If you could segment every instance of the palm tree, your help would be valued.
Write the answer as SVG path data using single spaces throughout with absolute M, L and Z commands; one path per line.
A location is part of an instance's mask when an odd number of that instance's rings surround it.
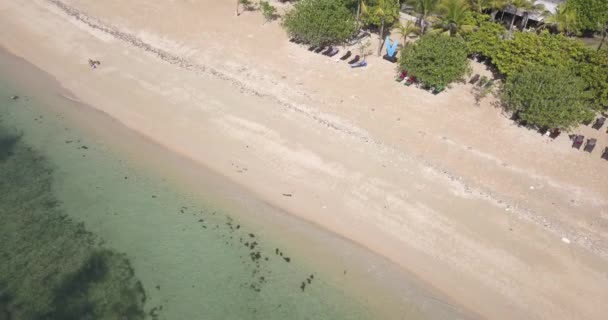
M 510 0 L 509 5 L 510 6 L 515 9 L 515 12 L 516 12 L 520 9 L 524 10 L 524 12 L 541 10 L 544 9 L 544 5 L 540 4 L 536 4 L 536 0 Z M 510 30 L 512 33 L 513 26 L 517 15 L 514 13 L 513 16 L 510 26 Z M 526 23 L 523 27 L 524 30 L 527 24 L 527 20 L 526 19 Z
M 508 4 L 509 0 L 488 0 L 489 2 L 487 9 L 491 9 L 491 17 L 493 21 L 496 19 L 496 14 L 497 16 L 498 11 L 503 11 L 503 15 L 505 9 Z
M 603 34 L 602 39 L 598 47 L 597 51 L 599 52 L 601 49 L 606 39 L 608 32 L 608 21 L 606 21 L 605 27 L 603 31 Z
M 361 13 L 366 17 L 373 21 L 378 21 L 380 26 L 379 35 L 378 56 L 381 55 L 384 33 L 385 24 L 391 24 L 398 19 L 399 14 L 399 10 L 398 3 L 394 0 L 378 0 L 377 4 L 370 9 L 365 4 L 365 2 L 361 1 Z
M 421 33 L 424 34 L 426 31 L 426 21 L 430 14 L 432 14 L 436 9 L 440 1 L 441 0 L 407 0 L 408 4 L 412 5 L 418 14 L 418 21 L 421 29 Z
M 473 30 L 475 26 L 468 25 L 466 24 L 470 11 L 468 4 L 462 0 L 444 0 L 439 7 L 439 12 L 440 14 L 435 23 L 432 32 L 437 33 L 441 33 L 452 36 L 461 35 L 462 32 L 468 32 Z
M 490 4 L 492 0 L 469 0 L 469 4 L 472 10 L 473 10 L 482 14 L 483 10 L 490 8 Z
M 578 32 L 577 27 L 577 14 L 575 9 L 565 3 L 565 4 L 558 6 L 555 13 L 548 12 L 544 21 L 546 24 L 554 26 L 558 31 L 566 34 L 567 35 L 575 34 Z
M 409 35 L 414 34 L 419 34 L 421 29 L 417 26 L 416 26 L 414 22 L 410 20 L 407 20 L 405 24 L 399 23 L 396 28 L 398 33 L 402 36 L 403 42 L 403 44 L 404 48 L 407 44 L 407 42 Z

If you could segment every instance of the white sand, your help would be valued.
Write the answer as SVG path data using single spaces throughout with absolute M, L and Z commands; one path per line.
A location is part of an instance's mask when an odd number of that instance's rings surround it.
M 608 142 L 608 135 L 585 127 L 578 130 L 587 136 L 598 136 L 598 147 L 593 155 L 570 149 L 567 135 L 554 141 L 514 125 L 486 100 L 476 107 L 468 85 L 458 85 L 438 96 L 393 82 L 394 65 L 371 57 L 368 68 L 355 70 L 288 42 L 278 23 L 263 24 L 259 13 L 247 13 L 235 18 L 233 3 L 212 1 L 180 2 L 165 0 L 100 1 L 78 0 L 60 2 L 88 14 L 74 19 L 50 0 L 13 1 L 0 0 L 0 45 L 52 75 L 78 98 L 149 138 L 220 173 L 251 190 L 267 202 L 343 236 L 391 259 L 481 318 L 504 319 L 603 319 L 608 311 L 608 281 L 606 277 L 608 250 L 608 163 L 598 157 Z M 137 36 L 148 47 L 188 61 L 180 67 L 126 41 L 125 35 Z M 100 68 L 92 71 L 86 62 L 91 58 L 102 61 Z M 233 164 L 248 168 L 244 174 L 234 170 Z

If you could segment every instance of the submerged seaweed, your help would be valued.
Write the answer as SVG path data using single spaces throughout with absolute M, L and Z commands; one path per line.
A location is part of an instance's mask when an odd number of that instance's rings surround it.
M 17 132 L 6 127 L 0 117 L 0 319 L 145 319 L 143 307 L 146 297 L 141 283 L 136 279 L 127 256 L 99 246 L 101 240 L 86 230 L 84 224 L 73 221 L 62 212 L 60 203 L 53 194 L 53 169 L 43 156 L 25 144 Z

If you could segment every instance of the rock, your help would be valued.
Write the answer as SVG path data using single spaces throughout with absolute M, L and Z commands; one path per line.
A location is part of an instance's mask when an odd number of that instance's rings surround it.
M 283 193 L 282 195 L 286 197 L 290 197 L 293 195 L 288 193 Z
M 19 98 L 19 96 L 15 95 L 14 95 L 9 98 L 12 100 L 18 100 Z
M 568 238 L 564 237 L 561 238 L 562 242 L 563 242 L 567 244 L 570 244 L 571 242 Z
M 288 257 L 283 257 L 284 260 L 289 263 L 291 259 Z

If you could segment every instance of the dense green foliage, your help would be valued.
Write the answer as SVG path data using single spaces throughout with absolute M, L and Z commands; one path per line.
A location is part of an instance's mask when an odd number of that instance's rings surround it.
M 608 1 L 604 0 L 568 0 L 567 4 L 575 10 L 577 17 L 577 22 L 579 30 L 585 30 L 598 32 L 603 30 L 608 19 Z
M 472 13 L 468 3 L 463 0 L 443 0 L 437 9 L 439 14 L 434 20 L 432 33 L 443 33 L 444 35 L 455 36 L 464 34 L 473 30 L 474 26 L 468 23 L 470 23 L 472 19 L 470 17 Z
M 412 45 L 407 46 L 401 53 L 399 61 L 399 66 L 401 70 L 406 70 L 410 75 L 414 75 L 423 84 L 430 87 L 444 87 L 448 84 L 461 78 L 469 70 L 469 62 L 467 58 L 468 52 L 465 42 L 460 38 L 437 35 L 426 35 L 417 41 Z
M 342 43 L 352 36 L 356 30 L 356 25 L 353 13 L 345 6 L 343 2 L 332 0 L 302 0 L 295 4 L 294 8 L 285 14 L 283 22 L 283 26 L 290 35 L 313 45 L 322 45 Z
M 577 12 L 575 8 L 567 3 L 565 3 L 558 6 L 556 11 L 553 13 L 548 13 L 544 20 L 545 23 L 559 32 L 569 35 L 575 35 L 579 33 L 579 26 L 577 22 Z
M 440 0 L 406 0 L 406 2 L 413 7 L 419 19 L 424 22 L 437 8 L 440 3 Z M 425 33 L 427 29 L 426 23 L 422 23 L 421 29 L 421 33 Z
M 491 57 L 493 62 L 501 73 L 510 76 L 532 65 L 569 66 L 583 58 L 587 50 L 583 43 L 561 35 L 553 35 L 546 32 L 539 34 L 524 32 L 517 32 L 512 39 L 502 41 Z
M 381 27 L 384 23 L 384 26 L 389 27 L 399 20 L 399 4 L 394 0 L 377 0 L 373 1 L 367 0 L 362 1 L 361 20 L 367 26 Z
M 464 39 L 466 40 L 470 53 L 480 54 L 487 57 L 493 57 L 497 55 L 500 46 L 503 40 L 503 37 L 506 31 L 500 24 L 485 20 L 478 22 L 479 24 L 475 31 L 476 32 L 471 32 L 464 35 Z
M 503 40 L 504 28 L 497 23 L 477 19 L 478 26 L 475 32 L 469 33 L 464 36 L 471 54 L 476 53 L 489 57 L 500 73 L 510 77 L 527 69 L 534 66 L 559 66 L 566 67 L 582 79 L 585 85 L 582 89 L 591 95 L 590 106 L 596 110 L 600 110 L 608 105 L 608 53 L 596 51 L 588 48 L 580 41 L 560 34 L 550 34 L 547 30 L 540 33 L 520 32 L 514 33 L 513 38 Z
M 584 81 L 578 77 L 568 68 L 559 66 L 547 66 L 535 65 L 515 74 L 508 78 L 504 88 L 503 101 L 509 109 L 516 113 L 531 126 L 539 128 L 558 128 L 567 130 L 583 121 L 593 117 L 593 113 L 588 106 L 588 93 L 584 91 L 585 85 Z
M 595 110 L 600 110 L 604 107 L 608 106 L 608 51 L 597 52 L 594 50 L 587 50 L 587 51 L 583 58 L 577 62 L 574 68 L 575 72 L 580 75 L 587 85 L 586 89 L 589 90 L 592 95 L 591 105 Z

